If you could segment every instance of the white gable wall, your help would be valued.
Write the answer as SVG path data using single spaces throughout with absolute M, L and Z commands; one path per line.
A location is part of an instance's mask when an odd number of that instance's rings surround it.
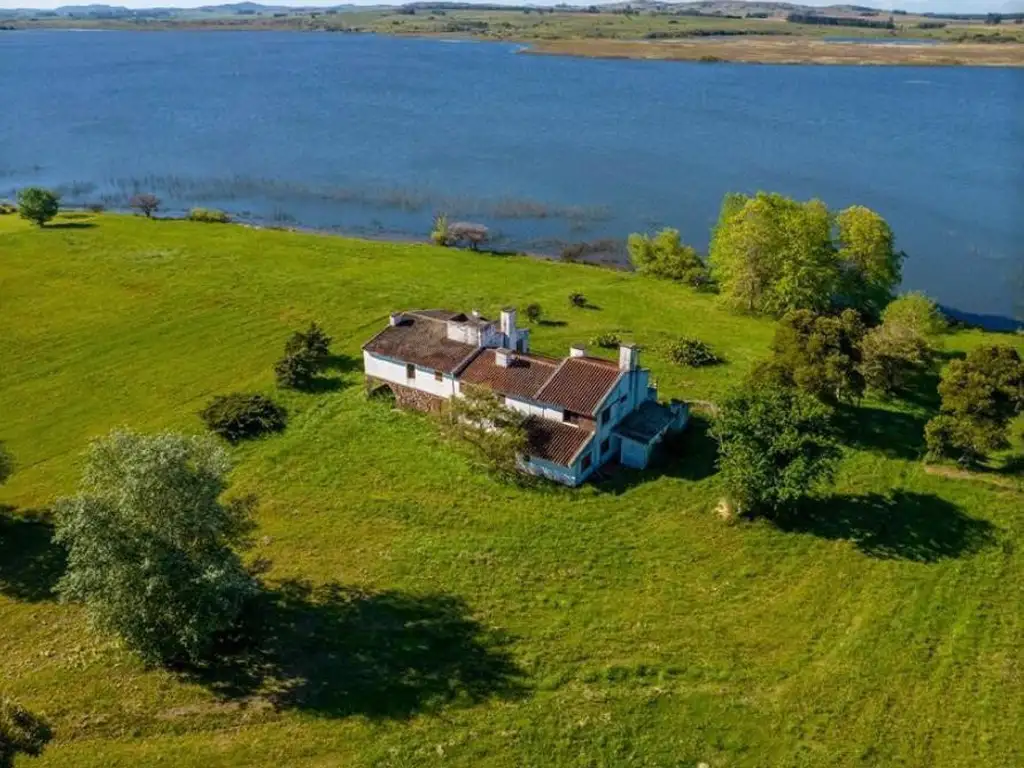
M 457 382 L 451 374 L 443 373 L 440 382 L 436 379 L 434 370 L 415 365 L 415 377 L 411 379 L 407 378 L 407 372 L 406 363 L 397 361 L 381 356 L 376 355 L 364 350 L 364 367 L 366 375 L 382 380 L 409 387 L 443 398 L 449 398 L 458 392 Z

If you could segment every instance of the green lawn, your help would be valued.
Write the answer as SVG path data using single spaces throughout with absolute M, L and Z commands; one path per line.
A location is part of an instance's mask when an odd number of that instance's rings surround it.
M 774 329 L 769 321 L 730 315 L 713 298 L 670 284 L 592 267 L 313 235 L 103 215 L 36 230 L 14 216 L 0 217 L 0 433 L 20 467 L 0 496 L 8 511 L 0 526 L 0 691 L 49 718 L 56 735 L 39 766 L 697 766 L 1014 766 L 1024 764 L 1024 546 L 1021 477 L 994 471 L 967 478 L 931 475 L 921 463 L 921 427 L 934 403 L 868 404 L 843 415 L 848 448 L 834 495 L 817 503 L 815 517 L 785 530 L 764 522 L 729 524 L 714 512 L 720 493 L 702 420 L 662 468 L 577 490 L 516 488 L 482 476 L 441 440 L 429 418 L 364 399 L 358 349 L 394 309 L 440 306 L 494 313 L 504 304 L 541 303 L 552 323 L 533 329 L 536 350 L 563 355 L 571 342 L 612 330 L 641 343 L 664 397 L 713 400 L 767 348 Z M 37 511 L 74 488 L 87 441 L 115 426 L 199 431 L 197 412 L 212 395 L 236 390 L 272 392 L 291 412 L 286 433 L 236 449 L 235 489 L 261 498 L 253 556 L 272 560 L 262 671 L 242 652 L 201 676 L 145 669 L 110 640 L 90 633 L 78 608 L 56 604 L 49 590 L 62 565 Z M 340 365 L 321 394 L 276 393 L 271 370 L 288 331 L 318 319 L 353 363 Z M 675 368 L 656 352 L 661 341 L 684 333 L 710 341 L 728 364 L 702 372 Z M 962 332 L 948 338 L 949 354 L 995 338 L 1024 347 L 1019 337 Z M 598 309 L 569 308 L 571 291 L 582 291 Z

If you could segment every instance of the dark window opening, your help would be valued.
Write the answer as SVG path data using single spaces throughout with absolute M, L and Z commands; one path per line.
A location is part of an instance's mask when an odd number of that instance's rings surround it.
M 602 411 L 599 416 L 599 424 L 602 425 L 606 424 L 610 416 L 611 412 L 611 407 L 609 406 Z
M 415 379 L 415 373 L 416 369 L 414 364 L 406 364 L 406 375 L 407 379 Z
M 434 372 L 434 376 L 435 380 L 439 382 L 443 381 L 443 374 L 440 370 L 435 370 Z
M 584 457 L 581 466 L 582 470 L 586 470 L 589 469 L 592 463 L 591 455 L 586 455 L 588 456 Z
M 602 455 L 608 452 L 610 445 L 610 439 L 606 438 L 601 442 L 600 447 L 600 451 Z

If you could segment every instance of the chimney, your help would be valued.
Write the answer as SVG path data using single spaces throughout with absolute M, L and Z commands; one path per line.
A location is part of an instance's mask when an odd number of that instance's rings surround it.
M 621 344 L 619 347 L 619 369 L 625 371 L 636 370 L 638 361 L 638 350 L 635 344 Z
M 506 336 L 507 342 L 510 346 L 514 345 L 516 329 L 516 309 L 511 307 L 506 307 L 501 310 L 500 315 L 500 330 Z
M 513 353 L 510 349 L 504 348 L 500 348 L 495 350 L 495 361 L 496 365 L 503 368 L 507 368 L 511 366 L 514 359 Z
M 389 322 L 390 326 L 395 326 L 399 325 L 402 319 L 402 313 L 391 313 L 389 317 Z
M 570 348 L 570 357 L 578 358 L 579 357 L 584 357 L 586 354 L 586 349 L 584 345 L 580 344 L 573 344 Z

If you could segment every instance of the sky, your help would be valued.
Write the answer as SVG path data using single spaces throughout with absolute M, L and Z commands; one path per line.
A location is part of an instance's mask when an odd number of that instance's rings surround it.
M 876 7 L 884 9 L 894 7 L 917 12 L 937 11 L 969 13 L 998 12 L 1024 12 L 1024 0 L 846 0 L 852 4 Z M 161 7 L 172 7 L 187 8 L 231 2 L 235 0 L 0 0 L 0 8 L 52 8 L 67 5 L 86 5 L 92 2 L 132 8 Z M 297 6 L 329 6 L 347 3 L 358 5 L 400 4 L 406 0 L 253 0 L 268 5 Z M 806 5 L 823 6 L 836 4 L 841 0 L 792 0 Z M 528 0 L 488 0 L 488 2 L 517 5 L 532 1 Z M 587 5 L 594 0 L 564 0 L 572 4 Z M 540 1 L 532 0 L 537 5 L 552 5 L 561 0 Z

